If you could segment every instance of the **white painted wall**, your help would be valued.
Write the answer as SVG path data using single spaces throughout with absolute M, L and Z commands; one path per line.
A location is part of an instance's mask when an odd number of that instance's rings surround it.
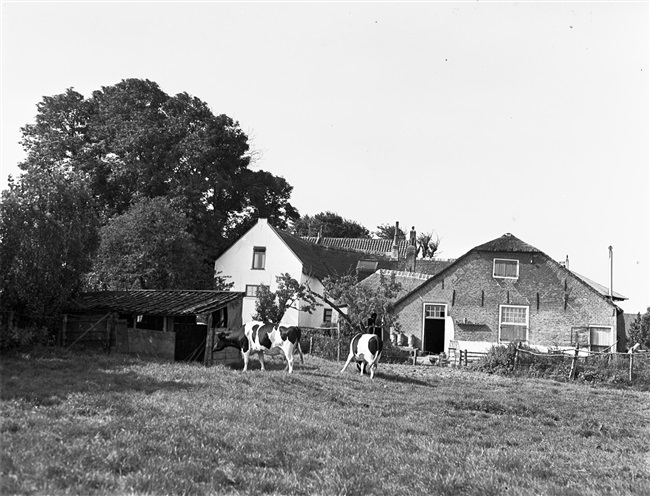
M 259 219 L 257 223 L 232 246 L 215 261 L 215 273 L 221 272 L 220 276 L 231 276 L 227 281 L 235 283 L 232 290 L 246 292 L 246 285 L 268 285 L 273 292 L 277 289 L 276 277 L 284 273 L 289 273 L 291 277 L 302 283 L 308 282 L 311 288 L 322 295 L 323 285 L 316 279 L 307 276 L 302 273 L 302 263 L 268 223 L 266 219 Z M 284 324 L 308 327 L 319 327 L 323 320 L 323 307 L 317 307 L 313 314 L 290 309 L 285 315 L 283 320 Z M 252 316 L 255 312 L 256 297 L 244 297 L 242 305 L 242 318 L 244 322 L 251 320 Z M 266 261 L 264 269 L 253 269 L 253 251 L 255 247 L 266 247 Z

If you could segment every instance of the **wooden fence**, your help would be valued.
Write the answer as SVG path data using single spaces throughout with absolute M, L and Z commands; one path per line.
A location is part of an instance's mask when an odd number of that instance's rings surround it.
M 537 361 L 560 361 L 564 363 L 569 362 L 568 379 L 573 380 L 577 378 L 579 368 L 586 369 L 590 366 L 605 368 L 627 368 L 627 378 L 631 383 L 635 377 L 635 361 L 637 366 L 645 371 L 650 368 L 650 354 L 646 351 L 639 351 L 637 346 L 624 353 L 608 351 L 604 352 L 595 352 L 577 347 L 571 351 L 542 353 L 533 351 L 517 345 L 515 353 L 514 370 L 520 368 L 524 360 L 530 363 Z

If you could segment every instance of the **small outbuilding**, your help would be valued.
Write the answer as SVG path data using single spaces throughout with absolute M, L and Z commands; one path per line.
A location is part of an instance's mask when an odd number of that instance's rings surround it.
M 130 353 L 175 361 L 201 361 L 207 365 L 217 362 L 227 362 L 239 359 L 239 353 L 211 353 L 214 334 L 220 329 L 235 328 L 241 325 L 241 310 L 244 293 L 206 290 L 133 290 L 129 291 L 109 291 L 82 293 L 67 306 L 58 340 L 63 347 L 74 347 L 97 348 L 124 353 Z

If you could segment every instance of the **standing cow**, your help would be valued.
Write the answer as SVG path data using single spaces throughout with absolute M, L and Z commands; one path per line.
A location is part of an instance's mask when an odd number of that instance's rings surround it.
M 250 354 L 257 353 L 261 365 L 261 369 L 265 371 L 264 360 L 264 352 L 273 355 L 282 351 L 288 363 L 285 368 L 289 373 L 293 373 L 293 358 L 294 350 L 297 349 L 300 355 L 301 363 L 305 363 L 300 345 L 301 331 L 299 327 L 268 324 L 257 321 L 253 321 L 246 324 L 234 331 L 219 332 L 216 336 L 216 341 L 213 348 L 214 351 L 220 351 L 229 346 L 240 349 L 244 360 L 244 371 L 247 371 Z
M 345 371 L 350 362 L 354 359 L 357 363 L 358 368 L 363 376 L 367 364 L 371 379 L 373 379 L 381 354 L 383 343 L 380 337 L 374 334 L 365 334 L 359 333 L 354 336 L 350 344 L 350 352 L 341 373 Z

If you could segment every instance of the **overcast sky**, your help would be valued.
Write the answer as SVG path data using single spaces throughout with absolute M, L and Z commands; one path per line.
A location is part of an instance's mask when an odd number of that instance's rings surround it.
M 153 80 L 169 95 L 185 91 L 208 103 L 215 114 L 225 113 L 240 123 L 260 157 L 255 166 L 283 177 L 294 187 L 292 202 L 303 215 L 331 210 L 370 229 L 399 221 L 404 230 L 435 231 L 442 239 L 440 257 L 456 258 L 480 244 L 509 232 L 559 261 L 569 256 L 571 269 L 605 285 L 609 283 L 608 245 L 614 247 L 614 290 L 630 298 L 621 305 L 626 312 L 644 311 L 650 305 L 649 110 L 649 2 L 427 2 L 407 3 L 323 2 L 190 3 L 150 2 L 2 2 L 2 188 L 24 155 L 19 143 L 21 126 L 34 121 L 38 101 L 71 87 L 84 95 L 129 77 Z

